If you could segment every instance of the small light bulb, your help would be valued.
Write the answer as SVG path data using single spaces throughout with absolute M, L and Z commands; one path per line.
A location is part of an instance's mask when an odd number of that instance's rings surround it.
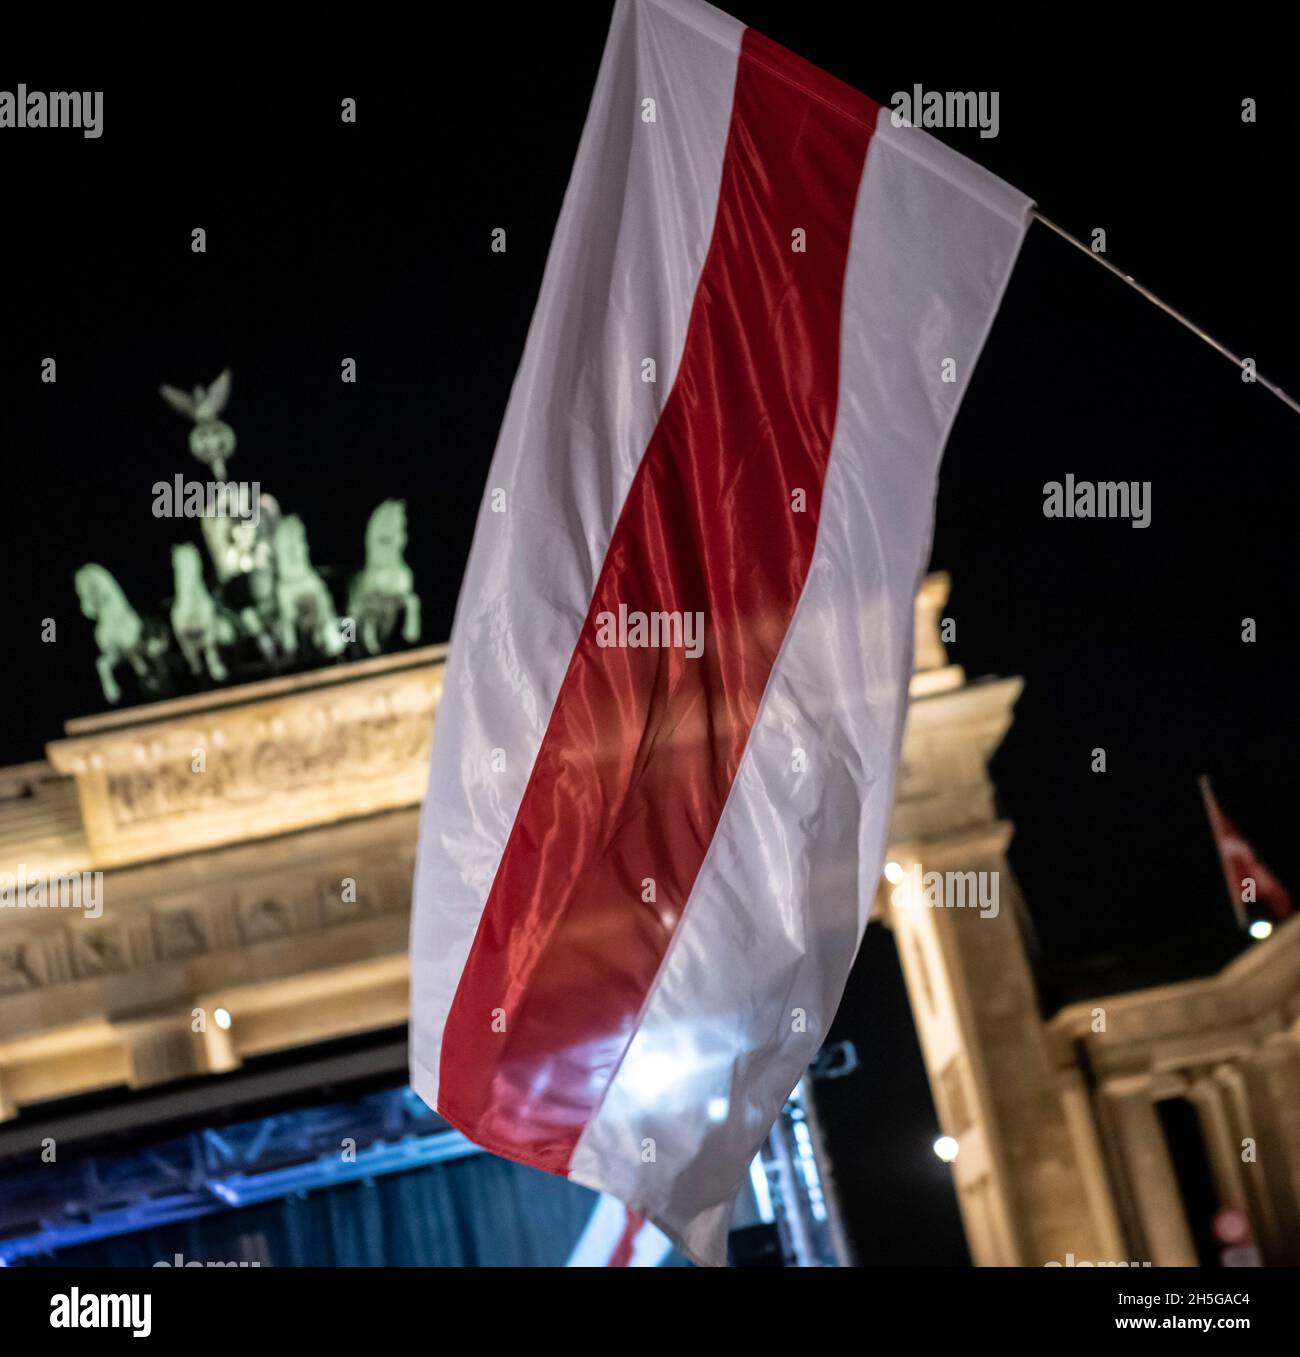
M 214 1019 L 218 1027 L 224 1030 L 228 1030 L 232 1025 L 232 1017 L 229 1011 L 223 1007 L 218 1007 L 214 1013 Z
M 1248 930 L 1251 937 L 1257 940 L 1263 940 L 1271 936 L 1273 930 L 1273 926 L 1269 921 L 1263 920 L 1256 920 L 1251 923 Z
M 935 1140 L 933 1147 L 934 1152 L 939 1159 L 947 1164 L 953 1162 L 959 1153 L 959 1145 L 956 1139 L 950 1136 L 944 1135 Z
M 896 885 L 903 881 L 905 873 L 901 865 L 893 861 L 885 863 L 884 870 L 884 875 L 887 881 L 894 885 Z

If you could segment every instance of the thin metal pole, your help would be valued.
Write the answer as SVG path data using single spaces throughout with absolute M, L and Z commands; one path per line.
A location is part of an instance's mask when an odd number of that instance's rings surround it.
M 835 1183 L 833 1166 L 826 1149 L 816 1102 L 816 1094 L 813 1080 L 809 1074 L 801 1082 L 803 1107 L 812 1147 L 813 1157 L 820 1179 L 832 1247 L 837 1267 L 850 1267 L 855 1264 L 844 1226 L 838 1193 Z
M 1039 211 L 1033 208 L 1031 216 L 1113 274 L 1222 355 L 1240 369 L 1244 367 L 1243 360 L 1183 314 L 1113 264 L 1103 256 Z M 1256 370 L 1256 380 L 1296 413 L 1300 415 L 1300 402 Z

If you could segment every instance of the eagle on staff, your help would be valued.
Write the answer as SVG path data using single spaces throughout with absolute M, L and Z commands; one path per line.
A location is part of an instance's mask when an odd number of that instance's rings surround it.
M 227 459 L 232 456 L 236 445 L 234 432 L 219 416 L 228 401 L 231 388 L 231 371 L 227 368 L 206 388 L 197 384 L 190 394 L 168 384 L 160 385 L 160 394 L 174 409 L 194 422 L 189 439 L 190 450 L 198 460 L 211 467 L 218 480 L 225 480 Z

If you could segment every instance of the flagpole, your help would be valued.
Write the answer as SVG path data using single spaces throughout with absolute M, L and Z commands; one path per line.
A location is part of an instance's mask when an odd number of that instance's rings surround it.
M 1113 274 L 1222 355 L 1240 369 L 1244 366 L 1243 360 L 1187 317 L 1087 245 L 1034 207 L 1030 216 L 1055 233 Z M 1300 415 L 1300 402 L 1256 370 L 1256 380 L 1296 413 Z

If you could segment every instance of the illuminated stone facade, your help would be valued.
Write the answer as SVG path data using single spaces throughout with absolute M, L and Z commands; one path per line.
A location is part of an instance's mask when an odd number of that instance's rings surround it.
M 1159 1111 L 1164 1099 L 1187 1097 L 1197 1110 L 1217 1206 L 1243 1209 L 1265 1263 L 1296 1265 L 1300 1255 L 1300 917 L 1290 921 L 1214 977 L 1074 1005 L 1043 1022 L 1028 957 L 1026 910 L 1006 857 L 1013 826 L 998 818 L 987 764 L 1011 723 L 1019 679 L 966 683 L 961 672 L 945 666 L 935 622 L 947 591 L 943 580 L 932 576 L 918 600 L 918 665 L 897 793 L 889 857 L 904 870 L 900 885 L 881 884 L 881 915 L 893 928 L 941 1126 L 960 1146 L 953 1170 L 971 1255 L 981 1265 L 1115 1264 L 1196 1265 L 1199 1257 Z M 916 898 L 916 869 L 926 872 L 998 874 L 998 911 L 937 907 Z
M 117 1086 L 137 1088 L 235 1069 L 247 1057 L 399 1024 L 407 1018 L 407 931 L 417 823 L 445 649 L 432 647 L 70 722 L 44 762 L 0 771 L 0 870 L 40 876 L 103 871 L 101 917 L 69 909 L 0 909 L 0 1121 L 27 1105 Z M 1010 725 L 1019 679 L 967 683 L 939 639 L 948 581 L 933 575 L 917 596 L 917 660 L 888 857 L 904 871 L 899 885 L 882 884 L 876 916 L 893 929 L 942 1127 L 960 1146 L 952 1171 L 975 1263 L 1034 1266 L 1065 1260 L 1195 1262 L 1188 1224 L 1155 1108 L 1160 1099 L 1186 1097 L 1198 1111 L 1220 1204 L 1245 1210 L 1267 1261 L 1295 1260 L 1300 1198 L 1300 919 L 1211 979 L 1099 1001 L 1041 1021 L 1022 926 L 1024 908 L 1005 858 L 1013 827 L 998 817 L 988 763 Z M 998 910 L 934 908 L 916 897 L 914 871 L 997 874 Z M 1258 1159 L 1243 1163 L 1241 1141 L 1253 1140 Z

